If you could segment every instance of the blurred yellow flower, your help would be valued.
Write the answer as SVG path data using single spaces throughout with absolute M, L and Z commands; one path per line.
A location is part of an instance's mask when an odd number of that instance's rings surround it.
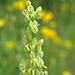
M 70 72 L 66 71 L 65 72 L 64 70 L 63 75 L 72 75 Z
M 66 40 L 64 45 L 66 46 L 64 47 L 71 48 L 72 48 L 72 42 L 70 40 Z
M 13 7 L 14 9 L 18 9 L 21 10 L 25 8 L 26 4 L 26 0 L 18 0 L 20 1 L 13 2 Z
M 70 9 L 72 13 L 75 13 L 75 5 L 72 5 Z
M 50 27 L 55 28 L 56 28 L 57 24 L 57 22 L 55 21 L 51 21 L 50 23 Z
M 5 24 L 5 20 L 0 18 L 0 27 L 4 26 Z
M 62 3 L 61 6 L 61 10 L 63 11 L 67 11 L 69 7 L 68 3 Z
M 44 22 L 48 22 L 52 19 L 53 19 L 54 16 L 52 12 L 48 11 L 47 12 L 43 10 L 41 13 L 42 19 Z
M 46 27 L 42 27 L 41 29 L 41 33 L 49 39 L 52 39 L 56 37 L 56 35 L 57 35 L 55 30 L 50 29 Z
M 8 49 L 10 49 L 10 50 L 14 48 L 14 44 L 13 41 L 8 41 L 6 44 Z
M 53 40 L 56 44 L 61 44 L 62 41 L 60 37 L 56 36 Z

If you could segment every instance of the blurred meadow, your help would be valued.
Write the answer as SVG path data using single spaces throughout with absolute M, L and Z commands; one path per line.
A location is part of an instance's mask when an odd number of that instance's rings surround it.
M 43 58 L 45 62 L 45 64 L 48 68 L 47 69 L 49 74 L 47 75 L 75 75 L 75 0 L 31 0 L 33 6 L 36 8 L 39 6 L 42 6 L 43 9 L 41 13 L 42 18 L 43 19 L 39 20 L 40 27 L 39 25 L 39 32 L 36 36 L 38 41 L 41 37 L 42 38 L 44 39 L 43 49 L 44 53 L 44 57 Z M 25 61 L 26 56 L 26 52 L 24 50 L 23 41 L 23 37 L 25 34 L 25 32 L 27 25 L 24 20 L 24 15 L 23 17 L 22 10 L 25 8 L 26 4 L 26 0 L 0 0 L 0 75 L 19 75 L 19 71 L 20 72 L 18 65 L 19 67 L 20 60 Z

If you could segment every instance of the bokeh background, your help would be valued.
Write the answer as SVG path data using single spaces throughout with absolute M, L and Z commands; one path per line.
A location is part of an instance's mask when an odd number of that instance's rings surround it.
M 75 0 L 31 0 L 32 4 L 35 8 L 35 10 L 38 6 L 42 6 L 43 9 L 41 13 L 42 17 L 42 19 L 38 21 L 41 25 L 39 27 L 39 31 L 36 37 L 37 37 L 38 40 L 42 38 L 44 39 L 43 49 L 44 53 L 44 57 L 43 58 L 45 62 L 45 64 L 48 68 L 47 70 L 49 74 L 50 75 L 75 75 Z M 19 67 L 20 60 L 25 61 L 26 57 L 26 52 L 24 50 L 23 41 L 23 37 L 25 34 L 25 32 L 27 25 L 24 20 L 24 15 L 23 17 L 22 11 L 25 7 L 26 0 L 0 0 L 0 75 L 19 75 L 19 71 L 20 72 L 18 65 Z

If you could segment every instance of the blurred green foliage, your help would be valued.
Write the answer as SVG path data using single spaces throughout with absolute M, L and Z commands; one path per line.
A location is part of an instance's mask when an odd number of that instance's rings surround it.
M 44 22 L 42 18 L 42 20 L 39 20 L 40 25 L 41 24 L 39 28 L 39 32 L 37 36 L 38 39 L 43 38 L 45 41 L 43 47 L 44 55 L 45 53 L 43 60 L 44 58 L 45 63 L 48 68 L 49 75 L 74 75 L 75 73 L 75 46 L 74 48 L 75 42 L 75 0 L 31 0 L 33 6 L 36 8 L 39 6 L 42 6 L 43 10 L 47 12 L 48 11 L 49 11 L 55 16 L 52 19 L 47 22 Z M 0 75 L 19 75 L 20 71 L 18 67 L 19 63 L 21 59 L 25 59 L 26 58 L 26 54 L 24 50 L 23 41 L 23 37 L 25 34 L 25 32 L 27 25 L 24 20 L 24 18 L 22 14 L 22 10 L 20 10 L 25 5 L 19 3 L 17 4 L 13 2 L 15 2 L 20 0 L 0 0 Z M 61 44 L 57 44 L 58 40 L 55 42 L 51 39 L 46 37 L 48 36 L 44 34 L 41 34 L 41 28 L 44 28 L 42 27 L 46 27 L 55 31 L 57 35 L 61 38 L 62 42 Z M 58 24 L 54 27 L 49 24 L 53 21 L 54 21 Z M 18 8 L 20 7 L 16 7 L 16 5 L 22 7 L 19 10 Z M 14 9 L 13 3 L 16 4 Z M 47 15 L 44 17 L 45 18 Z M 51 32 L 48 34 L 49 35 Z M 69 47 L 72 46 L 71 48 Z M 49 15 L 48 16 L 49 18 Z

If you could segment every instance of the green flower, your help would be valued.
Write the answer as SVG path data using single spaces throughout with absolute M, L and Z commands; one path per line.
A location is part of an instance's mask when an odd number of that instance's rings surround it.
M 45 70 L 43 73 L 43 68 L 47 68 L 48 67 L 44 66 L 44 62 L 42 58 L 44 54 L 42 50 L 42 47 L 44 40 L 42 39 L 38 41 L 37 42 L 36 35 L 38 32 L 38 27 L 39 25 L 37 21 L 35 20 L 40 19 L 41 19 L 41 14 L 40 13 L 42 9 L 43 8 L 39 7 L 35 10 L 37 11 L 34 11 L 34 7 L 32 6 L 30 1 L 29 0 L 26 2 L 27 8 L 23 10 L 23 15 L 25 16 L 25 20 L 28 24 L 27 31 L 26 29 L 26 34 L 23 39 L 23 42 L 26 53 L 27 51 L 28 57 L 28 58 L 26 62 L 25 61 L 25 65 L 22 61 L 22 63 L 20 63 L 19 67 L 21 71 L 20 75 L 47 75 L 47 73 Z

